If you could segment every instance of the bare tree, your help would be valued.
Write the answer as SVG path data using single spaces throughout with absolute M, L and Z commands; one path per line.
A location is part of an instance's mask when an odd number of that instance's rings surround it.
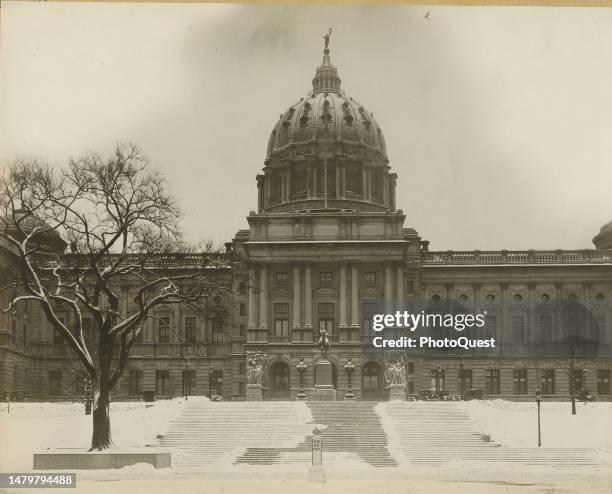
M 61 335 L 80 362 L 91 381 L 93 408 L 93 426 L 91 450 L 104 450 L 112 444 L 109 412 L 110 394 L 125 370 L 129 353 L 147 319 L 157 306 L 173 304 L 198 304 L 219 288 L 216 274 L 224 265 L 224 255 L 214 252 L 197 253 L 184 243 L 179 226 L 180 212 L 163 177 L 148 167 L 148 163 L 135 145 L 117 145 L 112 155 L 106 158 L 90 153 L 72 161 L 64 168 L 51 167 L 37 162 L 14 162 L 9 165 L 0 180 L 0 225 L 17 265 L 12 282 L 4 287 L 14 294 L 4 311 L 13 311 L 17 305 L 30 300 L 39 305 L 53 329 Z M 125 308 L 121 301 L 121 281 L 127 279 L 136 289 L 130 296 L 134 302 Z M 83 316 L 91 316 L 93 338 L 88 338 L 83 329 Z M 61 241 L 60 234 L 69 242 L 70 253 L 56 252 Z M 60 317 L 60 313 L 70 313 L 69 321 Z

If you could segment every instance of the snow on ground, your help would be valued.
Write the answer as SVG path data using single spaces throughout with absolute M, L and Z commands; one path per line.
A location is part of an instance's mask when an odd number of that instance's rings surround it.
M 541 425 L 542 445 L 546 447 L 561 447 L 576 448 L 585 447 L 612 451 L 612 402 L 576 403 L 577 415 L 571 416 L 571 403 L 541 401 Z M 537 404 L 533 402 L 514 402 L 502 400 L 480 401 L 475 400 L 463 403 L 472 418 L 480 427 L 484 434 L 490 434 L 492 440 L 504 446 L 523 447 L 532 447 L 537 444 Z
M 43 452 L 48 449 L 56 450 L 77 448 L 86 451 L 89 447 L 92 429 L 92 415 L 85 416 L 83 403 L 11 403 L 9 414 L 5 403 L 0 403 L 0 471 L 29 471 L 32 467 L 32 453 Z M 155 444 L 156 435 L 164 432 L 169 421 L 180 412 L 185 402 L 184 397 L 152 403 L 130 402 L 113 402 L 110 407 L 111 433 L 114 439 L 113 451 L 140 449 L 148 444 Z

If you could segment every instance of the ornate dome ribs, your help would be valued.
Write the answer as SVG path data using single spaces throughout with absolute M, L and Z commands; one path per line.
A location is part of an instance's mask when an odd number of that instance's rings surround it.
M 313 90 L 281 114 L 270 136 L 263 175 L 258 176 L 259 200 L 259 211 L 292 211 L 325 208 L 357 209 L 374 211 L 395 210 L 395 188 L 396 174 L 390 174 L 383 134 L 373 116 L 360 104 L 341 90 L 337 69 L 331 64 L 328 45 L 330 37 L 326 37 L 326 46 L 322 63 L 317 69 L 313 82 Z

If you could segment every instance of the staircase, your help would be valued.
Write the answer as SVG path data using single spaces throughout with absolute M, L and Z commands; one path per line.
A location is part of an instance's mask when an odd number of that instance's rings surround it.
M 304 403 L 292 401 L 260 402 L 212 402 L 194 397 L 189 400 L 180 416 L 171 421 L 165 434 L 159 441 L 160 446 L 173 450 L 173 465 L 179 467 L 200 467 L 220 462 L 230 464 L 249 447 L 259 448 L 266 451 L 268 461 L 272 462 L 278 456 L 277 449 L 296 447 L 312 429 L 310 412 Z M 298 461 L 309 461 L 311 456 L 302 454 L 298 456 Z
M 316 402 L 282 401 L 250 402 L 211 402 L 193 397 L 185 406 L 180 416 L 171 421 L 165 435 L 160 438 L 160 446 L 173 450 L 173 465 L 177 467 L 203 467 L 223 464 L 270 465 L 298 463 L 307 465 L 311 460 L 312 429 L 316 426 L 321 430 L 324 462 L 336 462 L 340 467 L 351 459 L 373 467 L 414 467 L 471 471 L 489 471 L 507 468 L 541 468 L 574 471 L 582 469 L 586 473 L 609 472 L 610 466 L 596 451 L 586 448 L 545 448 L 505 447 L 485 439 L 462 402 L 412 402 L 396 401 L 379 403 L 364 401 Z
M 180 467 L 191 467 L 212 465 L 218 462 L 255 465 L 265 465 L 295 463 L 310 463 L 312 432 L 316 424 L 322 432 L 323 450 L 324 459 L 330 460 L 338 456 L 347 455 L 376 467 L 386 467 L 398 465 L 387 450 L 387 438 L 380 419 L 374 409 L 376 402 L 307 402 L 285 401 L 249 402 L 235 403 L 190 399 L 180 416 L 171 422 L 166 433 L 159 441 L 161 446 L 173 450 L 173 465 Z
M 318 425 L 322 432 L 323 455 L 324 459 L 332 458 L 338 454 L 347 454 L 352 455 L 374 467 L 392 467 L 398 465 L 387 449 L 387 437 L 380 420 L 374 409 L 376 402 L 341 401 L 339 402 L 306 402 L 312 416 L 313 423 Z M 238 458 L 236 463 L 261 464 L 283 463 L 289 461 L 295 461 L 300 457 L 310 461 L 312 435 L 308 434 L 296 448 L 276 448 L 272 450 L 261 448 L 248 448 L 245 454 Z M 301 452 L 302 456 L 295 456 Z
M 593 450 L 586 448 L 546 448 L 504 447 L 484 439 L 481 431 L 461 402 L 396 402 L 379 403 L 377 410 L 385 422 L 387 434 L 392 438 L 392 449 L 398 458 L 406 461 L 413 466 L 439 468 L 454 462 L 453 467 L 487 469 L 496 464 L 513 464 L 513 468 L 517 466 L 530 467 L 544 466 L 548 469 L 576 469 L 585 468 L 606 471 L 610 466 Z

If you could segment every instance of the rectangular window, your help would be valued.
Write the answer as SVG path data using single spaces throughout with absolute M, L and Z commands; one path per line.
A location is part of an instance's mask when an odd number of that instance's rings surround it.
M 170 343 L 170 317 L 168 316 L 158 317 L 158 343 Z
M 246 365 L 244 362 L 240 362 L 239 365 L 238 373 L 240 376 L 244 376 L 246 373 Z
M 169 370 L 156 370 L 156 395 L 166 395 L 170 393 L 169 380 Z
M 246 383 L 244 382 L 240 382 L 239 385 L 238 390 L 238 394 L 241 395 L 245 395 L 246 393 Z
M 224 322 L 223 318 L 219 317 L 215 317 L 211 319 L 211 326 L 212 332 L 211 337 L 212 343 L 223 343 L 224 340 L 223 335 L 224 326 Z
M 430 372 L 430 388 L 439 391 L 443 391 L 445 388 L 445 373 L 444 369 L 432 369 Z
M 574 335 L 579 334 L 581 324 L 580 323 L 580 318 L 579 314 L 577 314 L 569 313 L 567 321 L 568 321 L 567 330 L 569 335 Z
M 365 285 L 368 286 L 372 286 L 376 285 L 376 271 L 367 271 L 364 273 L 364 277 Z
M 408 387 L 408 393 L 409 395 L 413 395 L 415 392 L 415 383 L 412 381 L 410 381 L 407 383 Z
M 197 318 L 194 316 L 185 317 L 185 341 L 188 343 L 193 343 L 197 342 Z
M 528 394 L 527 379 L 527 369 L 515 369 L 513 372 L 513 390 L 515 395 L 524 395 Z
M 610 369 L 598 369 L 597 372 L 597 395 L 610 395 Z
M 188 396 L 192 394 L 195 388 L 196 384 L 196 370 L 190 370 L 184 369 L 182 375 L 182 388 L 183 396 Z
M 277 316 L 288 316 L 289 312 L 289 304 L 287 303 L 275 303 L 274 306 L 274 314 Z
M 485 394 L 490 395 L 500 395 L 500 371 L 497 369 L 491 369 L 486 371 L 485 376 Z
M 525 319 L 523 315 L 512 315 L 512 323 L 513 343 L 523 343 L 525 340 Z
M 332 303 L 319 303 L 318 306 L 318 313 L 321 314 L 326 314 L 333 315 L 334 313 L 334 304 Z
M 486 333 L 485 337 L 496 337 L 497 329 L 497 316 L 495 315 L 487 315 L 485 319 L 485 323 Z
M 289 336 L 289 303 L 274 303 L 274 322 L 275 336 L 281 337 L 285 336 Z
M 414 364 L 413 362 L 409 362 L 408 364 L 407 362 L 407 374 L 410 375 L 414 374 Z
M 288 284 L 288 273 L 284 271 L 279 271 L 275 272 L 275 285 L 278 287 L 286 287 Z
M 320 318 L 319 321 L 319 330 L 325 329 L 329 335 L 335 334 L 335 330 L 334 319 L 330 319 Z
M 574 393 L 577 393 L 584 389 L 584 373 L 582 369 L 577 369 L 573 371 L 573 376 L 572 383 L 570 383 L 570 392 L 571 390 L 571 385 L 573 382 L 574 389 Z
M 243 316 L 247 315 L 247 307 L 245 303 L 241 303 L 240 305 L 239 312 L 240 310 L 240 315 Z
M 362 336 L 366 337 L 370 337 L 373 336 L 372 321 L 373 320 L 369 317 L 363 319 L 362 330 Z
M 275 336 L 282 337 L 289 336 L 289 320 L 285 318 L 275 318 L 274 323 Z
M 552 319 L 550 314 L 540 314 L 539 321 L 539 328 L 540 340 L 546 342 L 551 342 L 552 338 Z
M 325 329 L 329 335 L 336 334 L 336 330 L 334 322 L 334 303 L 318 303 L 318 312 L 319 330 Z
M 62 394 L 62 371 L 49 371 L 49 394 L 52 396 L 58 396 Z
M 143 374 L 142 370 L 129 370 L 128 391 L 129 396 L 140 396 L 142 393 L 142 378 Z
M 374 315 L 378 313 L 378 303 L 374 302 L 364 302 L 362 305 L 363 322 L 362 327 L 362 336 L 369 337 L 373 336 L 372 323 L 372 319 Z
M 458 375 L 459 379 L 459 387 L 460 393 L 465 393 L 468 389 L 472 389 L 472 369 L 459 369 Z
M 555 369 L 546 369 L 542 371 L 541 380 L 541 391 L 543 395 L 555 395 Z
M 238 290 L 239 291 L 239 295 L 246 295 L 247 293 L 247 284 L 244 282 L 240 282 Z
M 329 272 L 328 271 L 324 272 L 320 272 L 319 275 L 319 283 L 320 287 L 333 287 L 333 272 Z

